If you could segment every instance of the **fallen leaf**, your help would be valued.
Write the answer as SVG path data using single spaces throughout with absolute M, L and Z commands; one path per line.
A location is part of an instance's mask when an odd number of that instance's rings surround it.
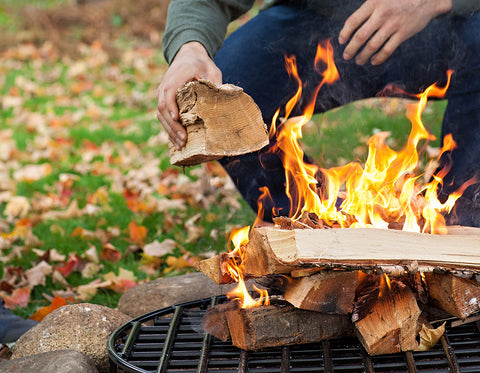
M 129 225 L 129 232 L 130 238 L 134 244 L 136 244 L 142 246 L 145 238 L 147 235 L 147 231 L 146 227 L 142 226 L 138 226 L 133 220 Z
M 137 280 L 135 275 L 130 271 L 120 267 L 118 277 L 112 271 L 103 276 L 103 280 L 111 282 L 110 287 L 113 290 L 120 293 L 123 293 L 137 284 Z
M 51 174 L 53 170 L 52 166 L 49 164 L 40 164 L 38 165 L 34 164 L 30 164 L 14 172 L 13 176 L 16 181 L 22 181 L 31 182 L 36 181 Z
M 30 318 L 36 321 L 41 322 L 44 318 L 46 316 L 52 312 L 53 311 L 63 306 L 67 305 L 67 299 L 63 298 L 58 295 L 56 295 L 53 299 L 50 305 L 48 306 L 43 307 L 36 311 Z
M 27 286 L 13 290 L 12 295 L 2 294 L 2 298 L 3 298 L 5 303 L 5 307 L 11 309 L 18 307 L 26 307 L 30 301 L 30 290 Z
M 122 255 L 120 251 L 115 248 L 112 244 L 108 243 L 107 243 L 103 245 L 100 255 L 100 259 L 103 260 L 113 263 L 118 262 L 122 257 Z
M 9 218 L 22 218 L 26 217 L 30 210 L 30 204 L 27 198 L 23 196 L 13 196 L 10 200 L 5 207 L 4 214 Z
M 415 351 L 426 351 L 430 350 L 434 346 L 435 346 L 445 331 L 445 322 L 437 328 L 430 328 L 423 324 L 422 323 L 422 328 L 419 334 L 420 339 L 420 343 Z
M 177 245 L 175 241 L 171 239 L 166 239 L 160 243 L 160 242 L 156 240 L 151 243 L 144 246 L 143 250 L 144 254 L 150 257 L 161 257 L 167 254 L 171 254 Z
M 30 269 L 26 270 L 24 274 L 27 280 L 27 286 L 31 288 L 38 285 L 45 285 L 46 276 L 52 274 L 52 266 L 45 261 L 41 261 L 40 263 Z

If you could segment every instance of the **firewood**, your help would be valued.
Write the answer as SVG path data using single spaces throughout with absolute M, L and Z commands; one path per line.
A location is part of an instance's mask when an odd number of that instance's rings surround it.
M 390 354 L 391 353 L 414 350 L 418 344 L 416 340 L 419 325 L 418 320 L 421 313 L 414 295 L 409 288 L 400 283 L 392 282 L 391 289 L 382 289 L 367 315 L 354 323 L 356 333 L 360 341 L 370 355 Z
M 227 311 L 226 316 L 233 345 L 246 350 L 258 350 L 264 348 L 296 344 L 310 343 L 353 335 L 352 325 L 348 315 L 329 315 L 316 312 L 297 309 L 291 306 L 280 306 L 270 305 Z
M 358 277 L 358 271 L 325 271 L 311 276 L 296 279 L 290 278 L 286 283 L 286 288 L 284 296 L 287 301 L 298 308 L 326 313 L 344 314 L 351 313 L 353 309 Z
M 229 84 L 217 86 L 205 80 L 200 80 L 188 83 L 178 91 L 176 97 L 179 110 L 180 122 L 185 126 L 187 133 L 187 142 L 185 147 L 178 150 L 170 143 L 170 160 L 173 165 L 182 166 L 189 166 L 224 157 L 244 154 L 257 151 L 269 143 L 267 128 L 263 121 L 261 113 L 258 107 L 250 96 L 243 92 L 242 88 Z
M 227 321 L 226 315 L 226 311 L 238 309 L 239 306 L 237 301 L 228 301 L 230 302 L 223 303 L 207 309 L 203 317 L 201 322 L 201 326 L 205 332 L 206 332 L 223 341 L 226 341 L 230 339 L 230 334 Z
M 480 309 L 480 285 L 477 281 L 463 278 L 450 274 L 424 273 L 428 294 L 434 305 L 452 315 L 461 319 L 465 319 L 472 314 Z
M 211 258 L 206 259 L 196 263 L 196 268 L 202 272 L 218 284 L 228 284 L 234 282 L 234 280 L 226 270 L 226 265 L 229 259 L 228 253 L 223 253 L 218 255 Z
M 317 266 L 322 267 L 360 269 L 375 269 L 388 270 L 390 265 L 396 272 L 399 265 L 414 273 L 420 270 L 432 271 L 436 269 L 451 270 L 464 270 L 480 272 L 480 257 L 477 252 L 480 247 L 480 234 L 476 235 L 466 234 L 436 235 L 379 229 L 360 228 L 342 229 L 303 229 L 285 230 L 269 227 L 253 228 L 245 255 L 245 264 L 247 272 L 257 276 L 268 274 L 285 273 L 299 267 Z

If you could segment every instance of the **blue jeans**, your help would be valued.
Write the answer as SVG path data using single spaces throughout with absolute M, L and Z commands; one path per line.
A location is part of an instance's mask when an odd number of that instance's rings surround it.
M 442 128 L 442 137 L 450 132 L 459 147 L 443 157 L 442 162 L 453 161 L 453 167 L 444 180 L 444 185 L 439 194 L 441 200 L 477 173 L 480 181 L 480 13 L 467 18 L 456 16 L 444 16 L 433 19 L 424 30 L 403 43 L 386 62 L 378 66 L 373 66 L 369 63 L 359 66 L 342 58 L 343 46 L 338 44 L 337 38 L 345 20 L 360 4 L 360 0 L 342 1 L 342 10 L 326 16 L 304 6 L 279 5 L 261 12 L 255 17 L 229 36 L 214 59 L 222 72 L 224 82 L 239 85 L 253 98 L 260 108 L 266 124 L 270 125 L 274 112 L 291 98 L 297 89 L 296 81 L 289 77 L 285 68 L 285 55 L 295 55 L 300 76 L 305 85 L 303 99 L 297 105 L 292 115 L 298 115 L 302 113 L 321 77 L 314 69 L 313 63 L 317 44 L 330 37 L 334 50 L 335 62 L 341 78 L 332 85 L 324 85 L 317 96 L 315 112 L 320 113 L 356 100 L 388 94 L 385 88 L 394 83 L 408 93 L 419 93 L 435 82 L 442 86 L 446 83 L 446 71 L 453 68 L 454 72 L 447 94 L 448 101 Z M 285 193 L 285 178 L 283 165 L 278 156 L 267 152 L 272 143 L 261 151 L 236 157 L 227 157 L 220 161 L 249 205 L 256 211 L 261 187 L 268 186 L 275 205 L 266 207 L 265 221 L 272 220 L 272 207 L 281 215 L 288 215 L 289 201 Z M 468 188 L 457 204 L 456 212 L 447 217 L 449 223 L 480 226 L 480 184 L 474 184 Z

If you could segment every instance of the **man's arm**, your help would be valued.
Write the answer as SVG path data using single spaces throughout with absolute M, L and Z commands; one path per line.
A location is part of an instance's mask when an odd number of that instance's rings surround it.
M 228 24 L 252 7 L 255 0 L 172 0 L 169 6 L 166 28 L 163 39 L 165 58 L 170 65 L 157 90 L 157 117 L 167 131 L 170 139 L 178 150 L 185 145 L 187 136 L 185 129 L 179 122 L 178 110 L 175 98 L 176 91 L 189 81 L 200 79 L 205 79 L 217 84 L 222 84 L 221 72 L 214 63 L 212 58 L 221 46 L 223 42 Z

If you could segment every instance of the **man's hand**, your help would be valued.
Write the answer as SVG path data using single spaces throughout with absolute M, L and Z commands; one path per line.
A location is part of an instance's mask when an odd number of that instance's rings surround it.
M 349 41 L 344 51 L 343 58 L 348 60 L 356 56 L 355 62 L 360 65 L 365 63 L 371 58 L 372 65 L 378 65 L 384 62 L 396 49 L 400 44 L 423 29 L 432 19 L 441 14 L 450 11 L 452 7 L 452 0 L 366 0 L 361 7 L 348 18 L 339 34 L 339 43 L 344 44 Z M 357 53 L 363 46 L 363 50 Z
M 186 143 L 187 135 L 184 127 L 179 122 L 179 118 L 178 109 L 176 101 L 176 91 L 186 83 L 193 80 L 202 79 L 208 80 L 215 84 L 220 85 L 222 82 L 222 74 L 208 54 L 203 45 L 197 42 L 190 42 L 183 45 L 177 53 L 164 76 L 162 81 L 157 90 L 157 98 L 158 102 L 157 111 L 157 117 L 167 132 L 171 141 L 177 149 L 181 149 Z

